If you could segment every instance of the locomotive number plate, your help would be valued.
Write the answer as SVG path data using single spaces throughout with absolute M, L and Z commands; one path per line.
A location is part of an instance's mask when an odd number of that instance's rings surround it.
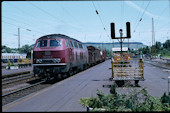
M 45 51 L 45 55 L 51 55 L 51 52 L 49 51 Z

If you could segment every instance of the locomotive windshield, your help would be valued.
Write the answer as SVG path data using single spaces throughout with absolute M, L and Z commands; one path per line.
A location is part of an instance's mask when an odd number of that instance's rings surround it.
M 47 40 L 42 40 L 38 41 L 38 42 L 36 46 L 37 47 L 46 47 L 47 45 Z
M 56 47 L 61 46 L 61 40 L 50 40 L 50 47 Z
M 61 40 L 50 40 L 49 43 L 50 43 L 49 46 L 52 47 L 57 47 L 61 46 Z M 47 47 L 48 40 L 40 40 L 39 42 L 38 40 L 36 47 Z

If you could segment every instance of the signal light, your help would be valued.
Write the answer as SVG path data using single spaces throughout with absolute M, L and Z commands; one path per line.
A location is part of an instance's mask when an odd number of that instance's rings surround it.
M 115 24 L 113 23 L 111 23 L 111 38 L 114 39 L 115 39 Z
M 130 22 L 128 22 L 126 23 L 126 27 L 127 37 L 125 38 L 131 38 L 130 31 Z

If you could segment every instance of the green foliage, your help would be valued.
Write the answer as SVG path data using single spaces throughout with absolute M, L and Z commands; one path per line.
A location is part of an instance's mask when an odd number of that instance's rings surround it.
M 163 103 L 167 103 L 170 104 L 170 96 L 167 96 L 165 92 L 161 98 L 161 102 Z
M 156 51 L 159 51 L 161 47 L 161 42 L 156 42 Z
M 170 40 L 166 40 L 166 41 L 163 45 L 163 47 L 169 50 L 170 50 Z
M 10 48 L 4 45 L 0 46 L 2 47 L 1 50 L 2 53 L 11 53 L 12 51 L 16 51 L 17 53 L 18 49 L 14 48 Z M 20 48 L 20 53 L 27 53 L 32 51 L 30 50 L 34 50 L 32 49 L 34 48 L 28 45 L 25 45 Z
M 101 111 L 101 108 L 105 109 L 105 111 L 126 111 L 134 111 L 132 112 L 141 111 L 141 112 L 148 111 L 170 111 L 170 96 L 167 96 L 164 92 L 164 94 L 160 99 L 153 96 L 149 95 L 146 89 L 144 88 L 138 91 L 135 90 L 127 94 L 118 94 L 116 91 L 115 85 L 110 88 L 110 94 L 106 95 L 102 92 L 98 90 L 97 91 L 97 97 L 83 98 L 80 99 L 79 102 L 81 104 L 85 107 L 89 107 L 94 109 L 91 111 Z
M 12 50 L 8 47 L 4 45 L 2 46 L 1 47 L 1 52 L 4 53 L 10 53 L 11 51 Z M 2 50 L 3 50 L 3 51 L 2 52 Z
M 163 48 L 162 49 L 159 53 L 164 57 L 165 56 L 170 56 L 170 50 Z
M 20 50 L 21 53 L 26 53 L 30 52 L 32 52 L 30 51 L 34 49 L 28 45 L 26 45 L 22 46 L 22 48 Z

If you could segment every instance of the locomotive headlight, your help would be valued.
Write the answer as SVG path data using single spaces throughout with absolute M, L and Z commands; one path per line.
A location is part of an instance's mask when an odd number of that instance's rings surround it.
M 38 59 L 37 58 L 36 63 L 42 63 L 42 59 Z
M 39 59 L 36 59 L 36 63 L 39 63 Z
M 55 59 L 54 58 L 54 63 L 60 63 L 61 61 L 61 59 L 59 58 Z
M 39 63 L 42 63 L 42 59 L 39 59 Z

